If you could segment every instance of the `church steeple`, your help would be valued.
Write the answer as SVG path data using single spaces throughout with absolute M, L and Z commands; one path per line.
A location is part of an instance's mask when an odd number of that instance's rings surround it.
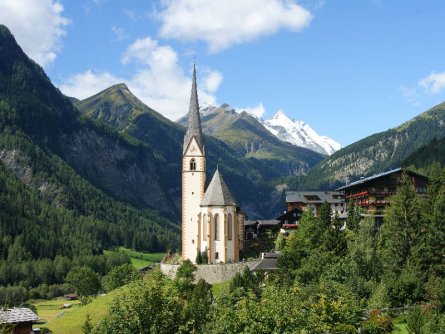
M 189 107 L 188 120 L 187 129 L 184 140 L 183 153 L 184 154 L 192 138 L 195 137 L 198 145 L 202 152 L 204 143 L 202 132 L 199 110 L 198 96 L 197 92 L 196 75 L 195 63 L 193 66 L 193 71 L 192 86 L 190 102 Z

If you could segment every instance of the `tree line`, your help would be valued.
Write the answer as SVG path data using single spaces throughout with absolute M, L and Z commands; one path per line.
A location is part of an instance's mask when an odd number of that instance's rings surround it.
M 445 333 L 445 169 L 432 179 L 427 197 L 419 199 L 408 177 L 403 177 L 398 193 L 393 196 L 382 226 L 377 226 L 373 220 L 368 218 L 362 219 L 358 208 L 350 208 L 346 225 L 331 213 L 329 205 L 324 203 L 319 219 L 309 211 L 304 214 L 297 232 L 292 232 L 287 239 L 279 238 L 276 245 L 283 251 L 278 263 L 279 270 L 270 274 L 252 273 L 247 269 L 241 274 L 235 276 L 226 292 L 217 297 L 213 296 L 208 285 L 202 281 L 193 283 L 193 265 L 187 262 L 183 264 L 175 280 L 169 280 L 156 270 L 144 280 L 121 291 L 104 319 L 91 329 L 92 333 L 316 333 L 381 333 L 392 333 L 396 315 L 390 309 L 408 310 L 400 318 L 407 326 L 409 333 Z

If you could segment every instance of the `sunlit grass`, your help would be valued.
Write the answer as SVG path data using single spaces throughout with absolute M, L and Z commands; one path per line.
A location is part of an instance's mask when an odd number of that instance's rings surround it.
M 47 328 L 56 334 L 73 334 L 82 333 L 81 329 L 85 321 L 87 313 L 89 314 L 94 325 L 98 322 L 105 316 L 114 297 L 120 289 L 117 289 L 105 295 L 96 297 L 93 301 L 88 304 L 81 306 L 79 301 L 68 301 L 62 298 L 46 301 L 38 301 L 33 304 L 37 307 L 37 312 L 40 318 L 46 320 L 46 324 L 40 324 L 34 325 L 34 327 Z M 60 309 L 60 305 L 65 303 L 70 303 L 74 306 L 68 309 Z
M 153 264 L 161 262 L 166 253 L 147 253 L 135 251 L 124 247 L 120 247 L 113 251 L 104 251 L 105 254 L 113 252 L 123 252 L 127 254 L 130 258 L 133 265 L 136 269 L 140 269 Z
M 218 297 L 224 293 L 226 293 L 228 290 L 230 283 L 230 281 L 224 281 L 226 282 L 216 283 L 212 284 L 211 289 L 212 287 L 212 293 L 215 298 Z

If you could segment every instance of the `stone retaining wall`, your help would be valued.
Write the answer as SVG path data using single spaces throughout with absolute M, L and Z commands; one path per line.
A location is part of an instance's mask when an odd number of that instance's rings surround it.
M 250 266 L 258 261 L 252 261 L 250 262 L 243 262 L 222 264 L 194 265 L 197 269 L 195 272 L 195 280 L 203 279 L 209 284 L 225 282 L 233 278 L 238 272 L 242 272 L 246 266 Z M 160 267 L 163 274 L 171 278 L 175 278 L 179 265 L 176 265 L 161 263 Z

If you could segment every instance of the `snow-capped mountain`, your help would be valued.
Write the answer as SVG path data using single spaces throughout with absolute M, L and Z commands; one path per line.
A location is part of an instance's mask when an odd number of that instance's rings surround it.
M 263 121 L 263 125 L 273 134 L 281 140 L 302 147 L 307 148 L 320 153 L 330 155 L 341 148 L 341 144 L 328 137 L 319 135 L 307 124 L 302 121 L 290 119 L 282 110 L 279 110 L 273 117 L 272 119 Z

